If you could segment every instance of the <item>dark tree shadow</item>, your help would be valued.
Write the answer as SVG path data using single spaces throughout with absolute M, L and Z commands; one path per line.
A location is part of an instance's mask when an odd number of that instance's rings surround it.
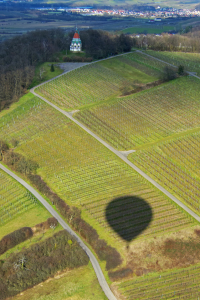
M 106 209 L 106 218 L 109 224 L 120 237 L 128 242 L 129 242 L 144 231 L 150 223 L 153 217 L 153 213 L 151 208 L 149 204 L 143 199 L 137 196 L 124 196 L 115 199 L 111 201 L 108 205 Z

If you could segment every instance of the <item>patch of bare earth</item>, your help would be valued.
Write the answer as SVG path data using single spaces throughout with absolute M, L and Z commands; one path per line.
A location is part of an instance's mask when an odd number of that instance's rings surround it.
M 112 283 L 112 285 L 110 286 L 113 293 L 116 297 L 118 299 L 122 300 L 126 300 L 126 297 L 125 297 L 119 292 L 117 283 Z
M 200 262 L 200 226 L 196 226 L 194 227 L 185 229 L 178 232 L 158 237 L 155 237 L 149 240 L 145 240 L 136 242 L 132 242 L 127 249 L 127 266 L 133 270 L 133 274 L 137 276 L 141 276 L 149 273 L 150 272 L 154 272 L 163 271 L 175 268 L 183 268 Z

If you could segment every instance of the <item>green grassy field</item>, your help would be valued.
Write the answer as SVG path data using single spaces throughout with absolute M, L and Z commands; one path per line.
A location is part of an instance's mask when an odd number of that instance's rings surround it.
M 101 238 L 106 239 L 108 243 L 113 245 L 125 256 L 126 241 L 120 237 L 130 238 L 138 227 L 138 240 L 155 236 L 189 227 L 195 223 L 188 217 L 166 197 L 159 192 L 118 158 L 72 122 L 36 97 L 29 98 L 27 101 L 21 104 L 13 110 L 2 117 L 0 123 L 2 136 L 7 132 L 7 140 L 10 144 L 13 138 L 19 141 L 19 145 L 14 150 L 38 162 L 39 166 L 38 172 L 51 188 L 54 191 L 64 200 L 68 203 L 79 207 L 82 211 L 83 218 L 91 224 L 98 232 Z M 125 209 L 123 198 L 112 208 L 111 212 L 113 217 L 110 218 L 112 224 L 116 225 L 115 219 L 118 218 L 117 222 L 119 226 L 111 226 L 106 217 L 105 212 L 109 204 L 115 199 L 128 196 L 140 197 L 151 207 L 153 215 L 151 223 L 140 233 L 141 218 L 147 223 L 149 212 L 143 213 L 143 208 L 139 199 L 134 203 L 138 208 L 137 212 L 141 216 L 139 219 L 135 216 L 135 228 L 129 228 L 127 221 L 133 208 L 132 199 L 127 199 Z M 123 215 L 117 215 L 120 206 L 123 208 Z
M 34 78 L 29 88 L 31 88 L 39 84 L 59 75 L 63 73 L 63 69 L 62 71 L 55 63 L 53 63 L 55 72 L 51 72 L 51 62 L 47 62 L 42 64 L 41 64 L 36 67 L 35 74 Z
M 22 186 L 3 171 L 0 171 L 0 183 L 1 181 L 0 190 L 0 240 L 4 236 L 22 227 L 31 227 L 39 223 L 47 220 L 47 218 L 51 217 L 50 213 L 35 199 L 35 197 Z
M 89 262 L 89 265 L 85 267 L 81 267 L 77 269 L 64 271 L 57 274 L 53 277 L 44 282 L 25 291 L 19 295 L 12 297 L 12 300 L 27 300 L 25 299 L 34 300 L 93 300 L 94 298 L 97 300 L 106 300 L 107 298 L 100 287 L 95 273 L 91 264 Z
M 4 137 L 11 147 L 13 139 L 19 142 L 15 151 L 40 164 L 37 172 L 54 192 L 58 194 L 65 202 L 81 209 L 82 217 L 96 229 L 100 237 L 119 251 L 123 259 L 123 266 L 131 267 L 134 276 L 130 280 L 112 284 L 126 299 L 160 299 L 162 290 L 158 288 L 157 278 L 165 278 L 162 283 L 164 299 L 177 299 L 178 292 L 182 298 L 183 289 L 188 296 L 193 286 L 193 297 L 198 290 L 198 263 L 200 259 L 200 253 L 195 232 L 200 232 L 196 222 L 170 200 L 102 145 L 66 117 L 35 96 L 28 94 L 0 115 L 0 140 Z M 133 95 L 120 97 L 121 82 L 127 84 L 136 83 L 145 84 L 157 79 L 162 72 L 163 64 L 136 52 L 131 54 L 90 65 L 71 72 L 41 87 L 38 91 L 64 109 L 82 108 L 75 116 L 116 148 L 121 150 L 137 149 L 128 158 L 132 161 L 167 189 L 199 213 L 199 142 L 199 113 L 200 109 L 199 96 L 199 81 L 191 77 L 184 77 Z M 78 288 L 67 294 L 68 290 L 63 290 L 63 283 L 53 280 L 51 286 L 59 291 L 59 299 L 84 299 L 86 290 L 92 287 L 79 278 L 75 282 L 72 275 L 71 285 Z M 172 241 L 172 252 L 176 250 L 176 242 L 179 237 L 184 240 L 185 236 L 191 239 L 192 248 L 187 249 L 187 240 L 179 250 L 185 261 L 177 253 L 174 258 L 164 252 L 166 244 Z M 35 291 L 47 300 L 57 296 L 52 290 L 47 295 L 48 283 L 42 293 L 40 286 L 26 292 L 21 296 L 32 298 Z M 174 266 L 187 268 L 188 264 L 192 265 L 186 275 L 189 279 L 187 284 L 184 276 L 175 282 L 177 276 Z M 171 273 L 162 273 L 167 269 L 171 269 Z M 145 276 L 136 281 L 136 276 Z
M 143 55 L 139 53 L 133 52 L 133 53 L 113 58 L 88 65 L 75 70 L 37 88 L 36 92 L 45 97 L 49 100 L 63 108 L 70 110 L 74 108 L 79 108 L 91 104 L 104 101 L 115 95 L 121 94 L 121 89 L 125 88 L 128 86 L 136 84 L 145 84 L 157 80 L 162 72 L 164 64 L 160 63 L 153 59 L 147 58 Z
M 132 149 L 137 150 L 162 140 L 168 139 L 171 136 L 178 136 L 183 134 L 192 129 L 197 130 L 200 126 L 200 120 L 199 116 L 200 108 L 199 96 L 200 98 L 199 80 L 191 77 L 184 77 L 139 93 L 121 98 L 114 98 L 104 104 L 84 109 L 77 113 L 75 117 L 113 146 L 120 150 L 128 150 Z
M 160 52 L 149 50 L 148 49 L 147 53 L 155 57 L 165 61 L 176 66 L 183 65 L 186 71 L 195 72 L 198 74 L 196 75 L 200 75 L 200 54 L 198 53 L 192 53 L 176 52 L 158 51 Z

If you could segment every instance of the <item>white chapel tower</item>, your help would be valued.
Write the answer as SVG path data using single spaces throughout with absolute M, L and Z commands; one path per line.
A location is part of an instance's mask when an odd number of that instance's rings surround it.
M 82 50 L 82 44 L 79 34 L 77 27 L 76 26 L 76 31 L 72 40 L 70 47 L 70 51 L 77 52 L 81 52 Z

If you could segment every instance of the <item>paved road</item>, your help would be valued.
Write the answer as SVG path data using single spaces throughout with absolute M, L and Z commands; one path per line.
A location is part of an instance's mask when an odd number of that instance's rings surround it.
M 107 148 L 115 154 L 120 158 L 133 169 L 137 172 L 157 188 L 177 204 L 194 218 L 199 222 L 200 222 L 200 217 L 196 214 L 180 201 L 165 189 L 149 176 L 131 162 L 130 162 L 124 154 L 119 151 L 115 149 L 99 137 L 84 125 L 77 120 L 72 116 L 73 114 L 69 112 L 69 113 L 61 109 L 54 104 L 47 100 L 43 97 L 39 95 L 33 90 L 39 86 L 36 86 L 30 90 L 34 95 L 38 97 L 57 110 L 70 119 L 84 130 L 89 134 L 92 136 Z M 116 299 L 115 297 L 110 290 L 96 259 L 94 264 L 92 256 L 94 257 L 90 250 L 87 248 L 90 253 L 90 258 L 98 278 L 100 284 L 105 293 L 109 300 L 110 299 Z M 176 66 L 170 64 L 163 61 L 161 62 L 163 62 L 174 67 Z M 149 56 L 151 56 L 141 51 L 137 51 Z M 198 76 L 191 74 L 191 75 L 200 79 Z M 72 231 L 66 223 L 65 223 L 70 230 L 69 232 Z M 61 77 L 64 73 L 58 76 L 57 77 Z M 54 78 L 49 81 L 56 79 Z M 62 220 L 61 218 L 62 222 L 65 222 Z M 83 243 L 84 247 L 87 247 L 84 245 Z M 40 84 L 41 85 L 45 83 Z M 85 250 L 83 247 L 82 248 Z
M 61 74 L 55 77 L 53 77 L 53 78 L 41 83 L 41 84 L 38 85 L 31 89 L 30 90 L 32 93 L 32 89 L 33 90 L 38 87 L 54 80 L 55 79 L 60 77 L 67 73 L 68 73 L 74 70 L 85 66 L 82 65 L 82 63 L 79 63 L 79 66 L 77 62 L 77 67 L 70 70 L 65 71 Z M 128 52 L 113 56 L 106 58 L 96 61 L 88 63 L 86 64 L 92 64 L 96 63 L 100 61 L 102 61 L 113 58 L 120 56 L 125 55 L 132 53 L 132 51 L 130 52 Z
M 97 260 L 93 254 L 90 250 L 83 242 L 80 238 L 68 225 L 59 215 L 53 208 L 36 190 L 15 174 L 11 171 L 9 170 L 1 164 L 0 165 L 0 169 L 1 169 L 11 176 L 16 180 L 34 195 L 43 205 L 51 214 L 52 216 L 56 218 L 63 228 L 69 232 L 77 241 L 83 250 L 85 251 L 89 258 L 92 264 L 96 274 L 101 287 L 105 294 L 109 300 L 117 300 L 117 299 L 112 292 L 109 287 L 106 281 L 102 271 L 99 264 Z
M 174 196 L 159 184 L 135 165 L 127 159 L 125 155 L 119 151 L 115 149 L 99 137 L 84 125 L 77 120 L 69 113 L 61 109 L 54 104 L 44 98 L 36 93 L 33 88 L 31 91 L 34 95 L 40 98 L 57 110 L 70 119 L 88 133 L 92 136 L 107 148 L 115 154 L 120 158 L 133 169 L 137 172 L 156 187 L 182 208 L 198 221 L 200 222 L 200 217 L 191 210 Z
M 171 66 L 175 68 L 176 68 L 178 67 L 165 61 L 157 58 L 148 54 L 145 52 L 138 50 L 135 51 L 138 52 L 142 54 L 150 57 L 155 59 L 156 60 Z M 192 72 L 186 71 L 187 75 L 188 73 L 189 75 L 197 78 L 200 79 L 200 77 L 195 74 Z

